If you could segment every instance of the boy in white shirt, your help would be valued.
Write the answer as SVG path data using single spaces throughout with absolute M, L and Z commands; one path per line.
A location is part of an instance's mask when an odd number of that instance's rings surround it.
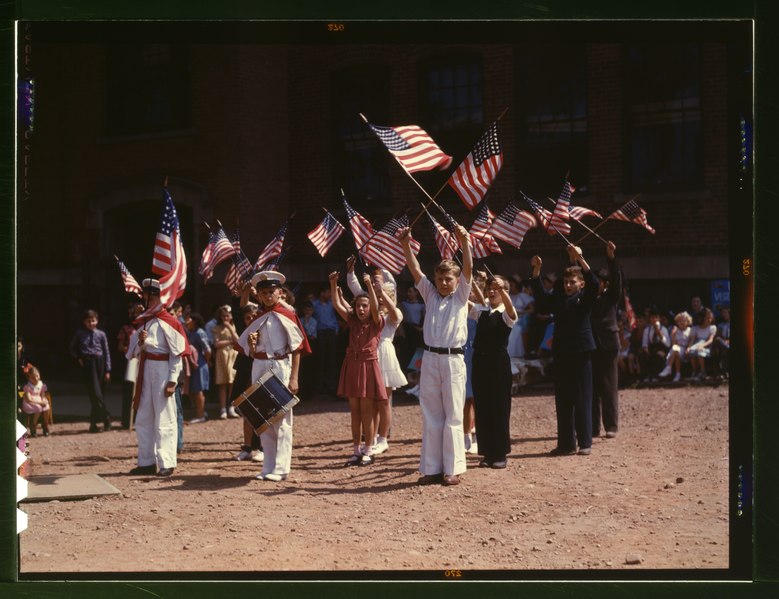
M 434 284 L 424 275 L 416 258 L 411 250 L 409 228 L 403 228 L 398 233 L 412 278 L 426 305 L 426 316 L 423 326 L 424 348 L 420 378 L 419 400 L 423 416 L 423 430 L 420 469 L 422 476 L 417 483 L 421 485 L 440 483 L 448 486 L 460 484 L 459 475 L 466 470 L 463 424 L 466 375 L 463 347 L 467 340 L 468 299 L 471 291 L 473 262 L 467 229 L 456 224 L 455 232 L 463 253 L 463 268 L 450 260 L 443 260 L 435 267 Z

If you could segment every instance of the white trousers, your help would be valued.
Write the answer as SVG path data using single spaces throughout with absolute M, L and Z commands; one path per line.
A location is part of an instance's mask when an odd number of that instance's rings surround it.
M 291 465 L 293 434 L 293 415 L 291 410 L 285 417 L 261 433 L 260 437 L 264 454 L 262 475 L 271 474 L 288 475 L 291 469 Z M 252 381 L 255 381 L 266 372 L 271 371 L 287 385 L 291 374 L 291 357 L 283 360 L 266 360 L 254 359 L 252 367 Z
M 178 431 L 177 427 L 175 394 L 168 397 L 164 394 L 169 372 L 168 361 L 145 360 L 144 371 L 140 401 L 135 421 L 135 425 L 138 448 L 137 466 L 156 465 L 160 468 L 175 468 L 177 464 L 176 448 Z
M 466 370 L 463 355 L 454 355 L 439 354 L 425 351 L 423 356 L 420 376 L 419 399 L 423 417 L 423 428 L 420 472 L 424 475 L 434 475 L 442 473 L 447 475 L 460 474 L 466 471 L 466 464 L 463 429 L 463 415 L 465 399 Z

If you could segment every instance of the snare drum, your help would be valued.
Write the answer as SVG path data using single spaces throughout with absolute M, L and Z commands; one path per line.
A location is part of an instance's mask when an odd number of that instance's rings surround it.
M 264 374 L 231 403 L 234 408 L 252 427 L 258 435 L 272 425 L 285 417 L 300 400 L 290 392 L 286 385 L 275 375 L 269 371 Z

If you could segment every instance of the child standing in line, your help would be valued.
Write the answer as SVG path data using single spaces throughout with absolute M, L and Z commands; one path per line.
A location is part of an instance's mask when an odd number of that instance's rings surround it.
M 227 407 L 227 400 L 232 394 L 232 389 L 235 378 L 234 365 L 239 352 L 233 347 L 233 336 L 231 328 L 233 320 L 231 307 L 222 305 L 217 312 L 217 322 L 212 331 L 212 340 L 214 355 L 214 383 L 218 389 L 218 396 L 220 407 L 220 419 L 237 418 L 237 414 L 232 406 Z
M 476 433 L 475 400 L 473 386 L 473 364 L 474 340 L 476 335 L 477 323 L 473 318 L 467 318 L 467 341 L 464 347 L 464 357 L 466 368 L 466 382 L 465 401 L 463 419 L 464 443 L 466 454 L 478 454 L 478 447 Z M 482 271 L 476 271 L 473 275 L 473 281 L 468 306 L 469 312 L 476 307 L 485 307 L 485 302 L 483 290 L 486 284 L 487 278 L 486 273 Z
M 487 284 L 488 305 L 475 305 L 469 317 L 478 324 L 474 341 L 473 383 L 477 421 L 476 425 L 479 441 L 479 453 L 484 457 L 478 466 L 499 469 L 506 468 L 511 445 L 510 437 L 511 392 L 512 380 L 510 356 L 507 349 L 509 336 L 517 320 L 517 312 L 508 294 L 509 284 L 503 276 L 489 278 Z
M 660 372 L 659 377 L 663 378 L 670 376 L 675 369 L 676 374 L 674 375 L 673 382 L 679 382 L 681 379 L 681 367 L 682 363 L 687 361 L 687 349 L 691 334 L 691 327 L 692 319 L 689 313 L 683 311 L 676 314 L 674 318 L 675 325 L 672 329 L 670 334 L 672 346 L 668 354 L 665 368 Z
M 37 434 L 37 424 L 43 414 L 42 425 L 44 436 L 49 436 L 50 432 L 48 422 L 50 406 L 46 395 L 48 391 L 46 385 L 42 382 L 39 371 L 35 366 L 26 365 L 26 374 L 28 381 L 23 387 L 22 410 L 25 414 L 32 416 L 30 427 L 30 436 L 34 438 Z
M 379 313 L 385 320 L 385 324 L 382 329 L 378 349 L 378 360 L 387 397 L 387 402 L 375 401 L 374 420 L 374 426 L 377 433 L 376 443 L 373 449 L 373 454 L 380 454 L 388 450 L 388 436 L 392 419 L 392 394 L 394 390 L 405 386 L 408 382 L 400 366 L 393 343 L 394 336 L 403 319 L 403 315 L 395 303 L 395 287 L 386 282 L 380 283 L 374 280 L 373 284 L 379 303 Z
M 374 463 L 373 444 L 375 432 L 373 420 L 374 402 L 384 402 L 388 401 L 378 360 L 378 348 L 381 332 L 384 326 L 384 318 L 379 314 L 377 297 L 370 276 L 365 273 L 363 280 L 368 290 L 368 295 L 360 294 L 355 297 L 350 308 L 337 285 L 338 271 L 329 274 L 331 296 L 334 307 L 339 316 L 346 322 L 349 329 L 349 344 L 341 370 L 337 395 L 348 398 L 350 407 L 353 454 L 345 466 L 365 466 Z M 364 438 L 365 446 L 361 449 L 361 434 Z
M 426 277 L 410 247 L 410 228 L 400 229 L 398 233 L 410 273 L 426 305 L 426 316 L 423 327 L 424 352 L 420 380 L 419 399 L 423 417 L 423 429 L 420 468 L 422 476 L 417 483 L 421 485 L 441 483 L 448 486 L 460 484 L 459 475 L 466 471 L 463 423 L 466 375 L 463 347 L 467 340 L 467 311 L 472 282 L 473 259 L 467 230 L 458 224 L 455 231 L 462 253 L 462 268 L 451 260 L 443 260 L 435 267 L 434 284 Z
M 692 331 L 690 335 L 688 352 L 690 357 L 692 368 L 691 380 L 703 380 L 706 376 L 705 359 L 711 355 L 711 348 L 718 328 L 713 324 L 714 320 L 712 311 L 708 308 L 703 308 L 700 312 L 696 324 L 692 327 Z
M 553 456 L 575 454 L 578 441 L 578 455 L 590 455 L 592 440 L 592 353 L 596 346 L 591 327 L 591 312 L 597 298 L 599 282 L 584 258 L 580 248 L 569 244 L 567 250 L 570 261 L 577 265 L 566 268 L 564 272 L 563 285 L 555 287 L 551 299 L 551 304 L 555 325 L 553 342 L 555 401 L 557 421 L 557 446 L 549 453 Z M 531 283 L 536 298 L 544 293 L 539 277 L 543 260 L 538 255 L 531 259 L 532 272 Z

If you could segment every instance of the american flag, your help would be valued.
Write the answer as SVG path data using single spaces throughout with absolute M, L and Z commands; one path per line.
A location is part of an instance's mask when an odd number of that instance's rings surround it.
M 233 256 L 232 262 L 225 276 L 224 283 L 234 296 L 239 296 L 244 282 L 250 279 L 253 273 L 250 261 L 241 253 Z
M 308 237 L 323 258 L 335 242 L 338 240 L 345 230 L 342 224 L 338 221 L 328 212 L 320 224 L 307 234 Z
M 373 264 L 387 270 L 396 275 L 400 274 L 406 264 L 404 251 L 396 234 L 399 230 L 409 225 L 408 218 L 405 214 L 399 217 L 393 217 L 369 240 L 364 250 L 365 257 Z M 419 242 L 411 238 L 410 245 L 412 252 L 416 255 L 420 250 L 421 246 Z
M 180 232 L 179 220 L 169 192 L 165 188 L 164 193 L 164 204 L 159 231 L 156 234 L 151 272 L 160 275 L 160 302 L 166 307 L 183 295 L 186 287 L 187 263 Z
M 565 235 L 570 235 L 571 231 L 571 227 L 569 222 L 570 216 L 570 199 L 574 189 L 570 182 L 565 180 L 561 192 L 556 203 L 552 217 L 546 231 L 552 233 L 556 230 Z
M 275 258 L 281 255 L 284 241 L 287 230 L 288 223 L 287 221 L 279 230 L 275 236 L 263 250 L 257 259 L 254 265 L 254 269 L 258 271 L 262 270 L 265 265 Z
M 120 259 L 115 257 L 117 262 L 126 292 L 135 294 L 140 297 L 142 296 L 142 288 Z
M 349 222 L 352 234 L 354 238 L 356 248 L 360 250 L 360 255 L 365 259 L 370 262 L 370 257 L 368 254 L 367 244 L 369 240 L 375 233 L 370 222 L 352 208 L 344 198 L 344 205 Z
M 519 210 L 511 201 L 496 218 L 492 227 L 492 231 L 495 237 L 504 241 L 517 248 L 520 248 L 525 235 L 529 229 L 537 226 L 537 222 L 534 216 L 527 212 Z
M 221 226 L 214 231 L 212 230 L 209 236 L 209 240 L 201 258 L 199 272 L 204 278 L 204 284 L 212 277 L 215 269 L 221 262 L 235 254 L 235 248 L 225 233 Z
M 578 221 L 585 216 L 592 216 L 600 219 L 604 218 L 599 213 L 593 210 L 584 207 L 578 206 L 569 206 L 570 217 Z
M 459 248 L 459 243 L 454 234 L 437 222 L 433 216 L 428 213 L 430 219 L 433 227 L 436 244 L 439 250 L 442 259 L 447 260 L 451 260 Z
M 485 202 L 481 208 L 469 231 L 470 235 L 471 243 L 473 247 L 473 258 L 485 258 L 492 253 L 498 253 L 502 254 L 502 250 L 492 234 L 487 232 L 491 230 L 491 226 L 496 217 L 489 209 Z
M 551 236 L 556 232 L 549 226 L 553 215 L 550 211 L 542 207 L 536 202 L 524 194 L 522 194 L 524 199 L 528 204 L 533 212 L 537 220 Z
M 656 231 L 647 223 L 646 212 L 633 200 L 631 200 L 621 208 L 614 212 L 609 218 L 630 222 L 640 225 L 654 235 Z
M 377 126 L 369 123 L 371 129 L 400 163 L 408 173 L 437 169 L 441 170 L 447 168 L 452 163 L 452 157 L 444 153 L 424 130 L 415 125 L 388 127 Z
M 449 178 L 448 183 L 459 196 L 469 210 L 473 209 L 483 198 L 501 168 L 503 159 L 502 152 L 498 137 L 497 121 L 494 121 L 481 137 L 465 160 Z

